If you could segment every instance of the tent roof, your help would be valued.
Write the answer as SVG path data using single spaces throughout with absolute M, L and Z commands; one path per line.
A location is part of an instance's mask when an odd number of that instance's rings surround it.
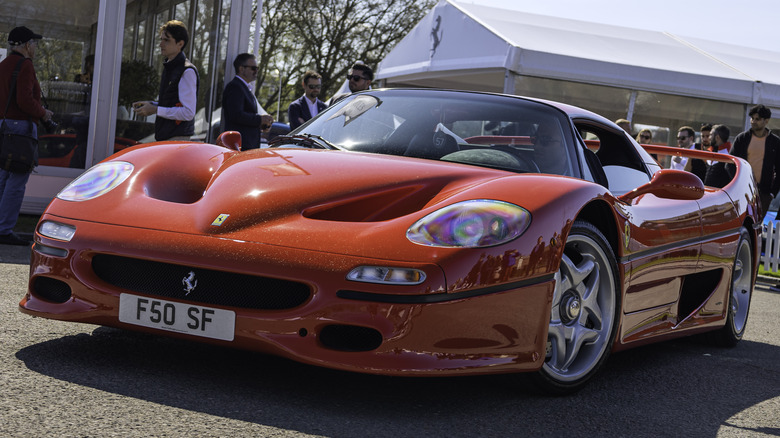
M 379 65 L 377 76 L 391 83 L 440 78 L 446 83 L 448 77 L 466 74 L 482 80 L 489 78 L 503 89 L 503 71 L 508 70 L 517 74 L 613 86 L 746 103 L 757 102 L 760 96 L 763 103 L 780 105 L 780 59 L 775 52 L 677 36 L 667 33 L 546 16 L 447 0 L 441 0 L 384 59 Z M 501 74 L 483 75 L 488 71 Z

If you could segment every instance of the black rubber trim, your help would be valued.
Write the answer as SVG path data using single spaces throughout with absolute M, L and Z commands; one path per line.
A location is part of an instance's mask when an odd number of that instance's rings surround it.
M 336 292 L 337 297 L 345 299 L 376 302 L 400 304 L 417 304 L 438 303 L 452 301 L 479 296 L 497 293 L 548 282 L 553 280 L 555 274 L 549 274 L 543 276 L 530 279 L 462 292 L 454 293 L 442 293 L 422 295 L 405 295 L 381 294 L 351 290 L 340 290 Z
M 68 256 L 68 250 L 45 245 L 39 243 L 35 243 L 32 249 L 35 251 L 45 255 L 64 258 Z
M 678 248 L 695 244 L 700 244 L 711 240 L 734 235 L 739 233 L 739 228 L 730 230 L 695 238 L 688 239 L 660 246 L 654 247 L 634 253 L 628 256 L 621 257 L 618 263 L 627 263 L 631 261 L 658 253 L 663 253 Z

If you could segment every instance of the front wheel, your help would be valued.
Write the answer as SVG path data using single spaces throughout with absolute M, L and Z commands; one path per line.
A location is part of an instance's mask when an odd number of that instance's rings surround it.
M 540 370 L 531 376 L 535 383 L 546 393 L 563 394 L 578 390 L 588 382 L 603 364 L 608 356 L 613 344 L 621 306 L 621 295 L 617 280 L 616 260 L 611 249 L 602 233 L 590 223 L 577 221 L 573 226 L 566 243 L 558 272 L 552 302 L 545 362 Z

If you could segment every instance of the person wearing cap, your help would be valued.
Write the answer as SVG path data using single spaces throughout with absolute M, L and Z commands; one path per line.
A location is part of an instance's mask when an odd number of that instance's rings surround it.
M 37 138 L 37 122 L 50 120 L 53 114 L 41 104 L 41 86 L 36 78 L 32 60 L 35 55 L 41 35 L 35 33 L 26 27 L 22 26 L 13 29 L 8 35 L 9 54 L 0 64 L 0 120 L 3 120 L 7 132 L 18 134 L 31 134 Z M 25 188 L 30 174 L 10 172 L 0 168 L 0 244 L 21 245 L 29 245 L 29 241 L 12 232 L 16 224 L 24 197 Z M 14 70 L 21 61 L 21 66 L 16 79 L 16 88 L 9 102 L 9 97 Z
M 189 34 L 184 24 L 177 20 L 172 20 L 165 23 L 160 29 L 160 42 L 159 46 L 163 57 L 163 69 L 159 94 L 159 101 L 142 101 L 133 103 L 134 112 L 142 116 L 156 115 L 155 122 L 155 139 L 159 141 L 168 140 L 189 140 L 194 133 L 194 119 L 196 111 L 197 95 L 199 84 L 199 76 L 196 68 L 186 57 L 183 51 L 189 40 Z

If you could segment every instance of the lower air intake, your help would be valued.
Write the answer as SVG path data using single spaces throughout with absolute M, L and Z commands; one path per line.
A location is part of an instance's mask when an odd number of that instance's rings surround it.
M 355 352 L 364 351 L 370 351 L 379 347 L 383 341 L 382 336 L 377 330 L 365 327 L 346 325 L 329 325 L 322 329 L 319 335 L 320 342 L 326 347 L 334 350 Z
M 59 303 L 64 303 L 70 299 L 72 294 L 70 286 L 65 282 L 47 277 L 39 276 L 34 278 L 32 286 L 32 293 L 37 297 L 50 302 Z

